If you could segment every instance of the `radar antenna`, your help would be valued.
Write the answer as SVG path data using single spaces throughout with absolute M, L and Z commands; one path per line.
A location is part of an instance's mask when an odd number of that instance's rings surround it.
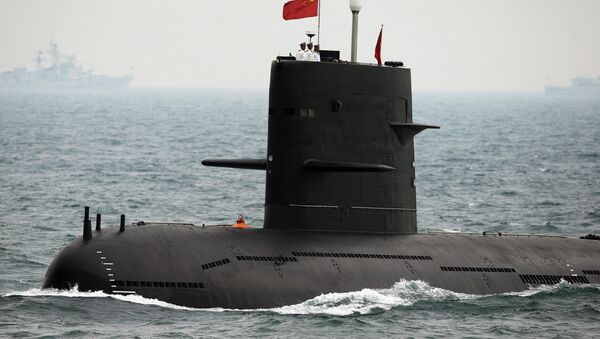
M 41 49 L 37 51 L 36 54 L 33 59 L 36 63 L 36 67 L 39 69 L 42 68 L 42 63 L 43 65 L 44 58 L 43 57 L 44 53 Z
M 61 55 L 60 54 L 57 44 L 52 40 L 50 40 L 49 47 L 47 51 L 47 53 L 51 56 L 53 64 L 53 66 L 55 66 L 59 63 Z

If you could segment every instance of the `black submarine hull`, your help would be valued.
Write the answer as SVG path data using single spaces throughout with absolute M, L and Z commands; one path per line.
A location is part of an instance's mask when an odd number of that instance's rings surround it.
M 296 304 L 324 293 L 354 291 L 366 288 L 386 288 L 403 279 L 424 281 L 433 286 L 464 293 L 486 294 L 525 290 L 532 285 L 557 283 L 563 280 L 575 284 L 600 283 L 600 241 L 537 236 L 417 234 L 417 220 L 413 137 L 423 130 L 438 127 L 413 122 L 410 69 L 339 62 L 307 62 L 276 60 L 271 65 L 267 151 L 264 159 L 211 159 L 202 161 L 204 165 L 265 171 L 266 181 L 264 226 L 259 229 L 239 229 L 231 227 L 201 227 L 186 225 L 151 224 L 123 226 L 92 231 L 89 216 L 84 217 L 84 235 L 63 249 L 48 269 L 44 287 L 70 288 L 76 285 L 83 291 L 101 290 L 107 293 L 134 294 L 192 307 L 259 308 Z
M 299 303 L 325 293 L 353 291 L 369 288 L 388 288 L 402 279 L 424 281 L 433 286 L 468 294 L 491 294 L 524 290 L 534 285 L 555 284 L 563 280 L 575 284 L 600 283 L 600 241 L 541 236 L 441 234 L 388 235 L 257 229 L 240 229 L 229 227 L 203 227 L 187 225 L 148 224 L 143 226 L 129 226 L 124 233 L 110 227 L 94 234 L 93 242 L 78 239 L 62 250 L 48 270 L 44 287 L 71 288 L 76 285 L 83 291 L 102 291 L 113 294 L 135 294 L 189 307 L 257 308 L 274 307 Z

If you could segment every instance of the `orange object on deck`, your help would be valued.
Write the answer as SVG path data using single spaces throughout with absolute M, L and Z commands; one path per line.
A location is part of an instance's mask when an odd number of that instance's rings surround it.
M 249 228 L 250 226 L 245 223 L 244 219 L 242 214 L 239 214 L 238 219 L 237 219 L 235 224 L 232 225 L 232 227 L 239 228 Z

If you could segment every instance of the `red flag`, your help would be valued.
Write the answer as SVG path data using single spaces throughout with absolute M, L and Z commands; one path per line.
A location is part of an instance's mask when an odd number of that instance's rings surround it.
M 287 20 L 298 19 L 309 17 L 313 17 L 318 15 L 318 0 L 291 0 L 284 4 L 283 11 L 283 19 Z
M 380 66 L 382 65 L 381 58 L 381 52 L 382 38 L 382 34 L 383 26 L 382 26 L 378 37 L 375 49 L 375 55 L 374 55 L 378 62 L 379 67 Z

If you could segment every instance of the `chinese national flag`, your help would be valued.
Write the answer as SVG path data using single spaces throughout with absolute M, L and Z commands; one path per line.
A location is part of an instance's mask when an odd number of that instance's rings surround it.
M 291 0 L 284 4 L 283 11 L 283 19 L 287 20 L 298 19 L 309 17 L 313 17 L 318 15 L 318 0 Z
M 378 62 L 379 67 L 380 66 L 382 65 L 381 58 L 381 53 L 382 37 L 382 33 L 383 27 L 382 27 L 379 34 L 376 45 L 375 49 L 375 53 L 374 55 Z

